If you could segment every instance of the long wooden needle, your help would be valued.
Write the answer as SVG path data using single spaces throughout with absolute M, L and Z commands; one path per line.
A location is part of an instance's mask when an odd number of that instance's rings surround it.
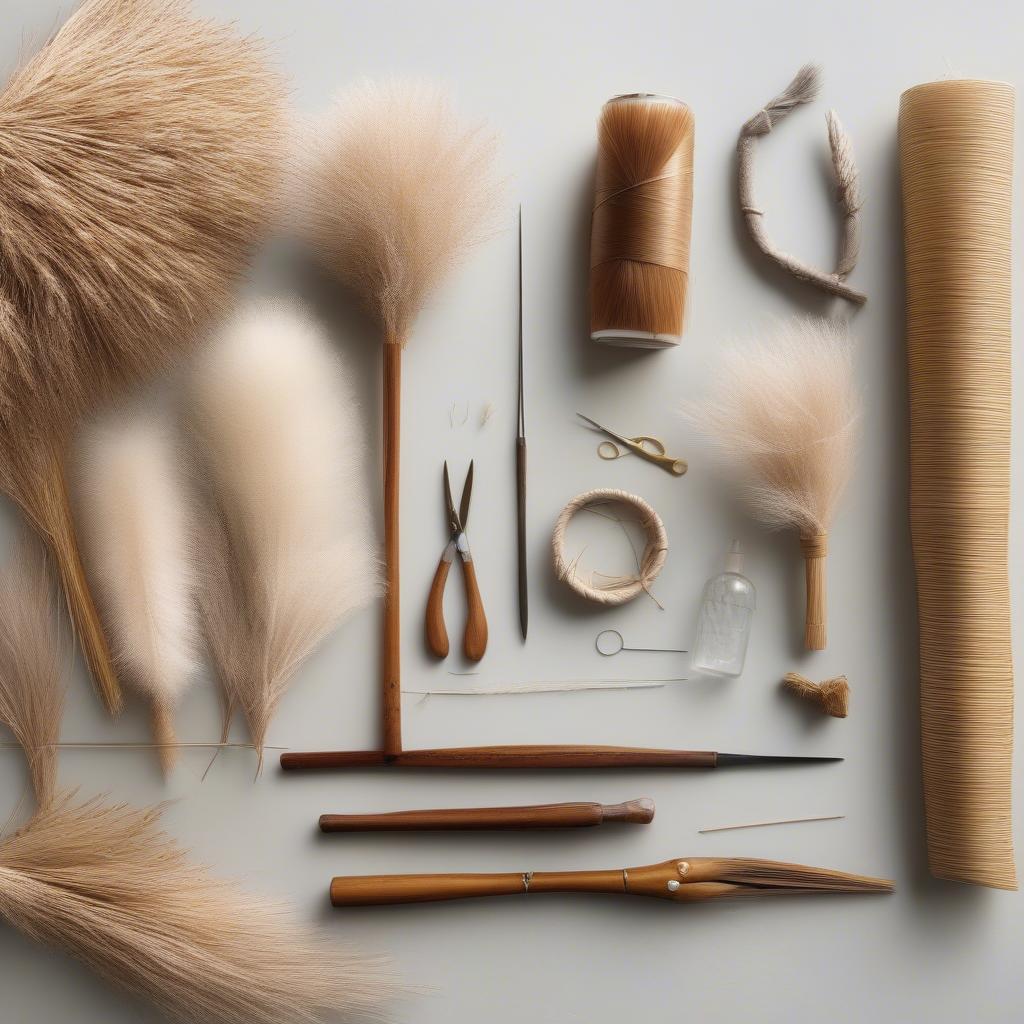
M 528 625 L 528 596 L 526 540 L 526 476 L 527 452 L 525 422 L 523 340 L 523 258 L 522 235 L 522 208 L 520 204 L 518 222 L 518 406 L 516 452 L 517 510 L 518 597 L 521 632 L 523 640 L 527 639 Z

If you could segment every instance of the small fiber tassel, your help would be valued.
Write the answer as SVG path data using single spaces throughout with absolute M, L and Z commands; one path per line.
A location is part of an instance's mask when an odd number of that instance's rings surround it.
M 819 706 L 822 712 L 836 718 L 847 718 L 849 709 L 849 683 L 844 675 L 820 683 L 815 683 L 798 673 L 790 672 L 785 676 L 783 684 L 786 689 Z

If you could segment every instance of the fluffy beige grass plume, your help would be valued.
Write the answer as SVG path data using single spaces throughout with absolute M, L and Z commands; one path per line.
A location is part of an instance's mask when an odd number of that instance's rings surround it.
M 120 708 L 120 689 L 82 568 L 68 509 L 65 462 L 69 438 L 86 413 L 126 387 L 156 372 L 191 342 L 224 307 L 279 196 L 284 87 L 257 40 L 240 38 L 231 28 L 194 17 L 186 0 L 86 0 L 41 50 L 14 73 L 0 94 L 0 484 L 50 545 L 94 682 L 112 712 Z
M 466 126 L 458 120 L 444 91 L 431 83 L 399 80 L 366 81 L 342 91 L 312 133 L 307 178 L 306 229 L 325 266 L 351 287 L 381 324 L 387 340 L 404 343 L 416 317 L 426 300 L 470 248 L 491 233 L 500 189 L 493 174 L 497 139 L 480 125 Z
M 712 393 L 705 401 L 685 411 L 694 424 L 708 433 L 736 471 L 753 514 L 771 529 L 796 529 L 807 567 L 807 609 L 804 646 L 815 651 L 826 645 L 825 564 L 828 532 L 853 468 L 860 403 L 854 383 L 849 333 L 845 323 L 809 317 L 781 322 L 758 341 L 724 351 L 715 375 Z
M 255 745 L 261 750 L 270 721 L 302 661 L 340 621 L 372 600 L 379 590 L 377 545 L 373 535 L 364 467 L 366 442 L 352 387 L 321 329 L 300 308 L 265 301 L 241 311 L 201 357 L 191 378 L 188 411 L 198 457 L 209 484 L 211 501 L 202 546 L 200 599 L 203 628 L 231 711 L 241 709 Z
M 78 463 L 78 509 L 89 577 L 97 592 L 101 616 L 111 639 L 115 663 L 123 680 L 143 695 L 150 705 L 154 739 L 165 774 L 176 762 L 174 712 L 197 672 L 198 649 L 192 516 L 175 439 L 159 415 L 135 410 L 112 416 L 89 431 L 81 447 Z

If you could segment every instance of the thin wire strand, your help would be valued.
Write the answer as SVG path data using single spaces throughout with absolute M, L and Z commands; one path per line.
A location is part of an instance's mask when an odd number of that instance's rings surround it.
M 845 819 L 845 815 L 832 815 L 828 816 L 819 816 L 784 819 L 710 827 L 697 830 L 699 834 L 705 834 L 725 831 L 801 823 L 840 820 Z

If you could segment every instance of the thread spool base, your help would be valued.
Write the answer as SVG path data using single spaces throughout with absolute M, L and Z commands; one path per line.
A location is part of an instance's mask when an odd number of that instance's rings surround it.
M 623 347 L 650 349 L 661 349 L 674 347 L 680 343 L 682 336 L 675 334 L 663 334 L 632 330 L 614 328 L 591 332 L 591 340 L 605 345 Z

